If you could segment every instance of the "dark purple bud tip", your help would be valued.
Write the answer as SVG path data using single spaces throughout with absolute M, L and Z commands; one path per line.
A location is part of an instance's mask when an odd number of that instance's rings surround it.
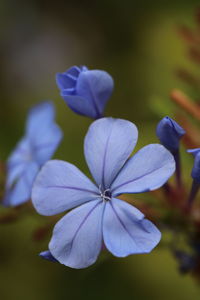
M 175 152 L 178 150 L 179 146 L 179 142 L 181 138 L 185 133 L 185 131 L 179 124 L 169 117 L 165 117 L 159 122 L 157 126 L 156 133 L 162 145 L 163 144 L 169 151 L 173 152 Z
M 49 250 L 45 250 L 47 251 L 44 251 L 40 253 L 39 252 L 39 256 L 46 260 L 48 260 L 52 262 L 58 262 L 52 255 L 50 251 Z
M 194 163 L 193 168 L 191 174 L 192 178 L 199 184 L 200 184 L 200 151 L 197 151 L 197 149 L 194 149 L 192 153 L 191 150 L 190 151 L 189 153 L 191 153 L 194 155 Z
M 190 149 L 186 151 L 194 156 L 194 162 L 191 174 L 191 176 L 193 179 L 193 180 L 190 193 L 189 195 L 188 202 L 190 208 L 199 190 L 200 186 L 200 148 L 195 148 L 197 149 Z

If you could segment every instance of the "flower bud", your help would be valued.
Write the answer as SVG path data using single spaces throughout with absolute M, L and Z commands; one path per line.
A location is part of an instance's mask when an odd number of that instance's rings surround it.
M 200 148 L 195 148 L 197 149 L 191 149 L 186 152 L 190 153 L 194 155 L 194 163 L 193 168 L 191 174 L 192 178 L 197 182 L 200 184 Z
M 90 117 L 96 119 L 102 117 L 104 112 L 105 106 L 112 93 L 114 83 L 112 78 L 107 72 L 100 70 L 90 70 L 85 66 L 78 67 L 74 66 L 69 69 L 63 73 L 58 73 L 56 76 L 56 81 L 58 86 L 60 90 L 60 94 L 65 101 L 68 106 L 76 113 Z
M 179 141 L 184 134 L 185 134 L 185 130 L 176 122 L 169 117 L 164 117 L 158 124 L 157 126 L 156 133 L 162 145 L 163 144 L 169 151 L 174 152 L 176 152 L 179 148 Z

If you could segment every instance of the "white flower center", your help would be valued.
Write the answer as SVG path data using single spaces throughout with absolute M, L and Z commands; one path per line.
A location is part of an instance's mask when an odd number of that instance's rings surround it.
M 101 197 L 104 202 L 109 201 L 111 200 L 112 196 L 110 189 L 107 189 L 103 191 L 102 192 L 100 188 L 99 187 L 100 195 Z

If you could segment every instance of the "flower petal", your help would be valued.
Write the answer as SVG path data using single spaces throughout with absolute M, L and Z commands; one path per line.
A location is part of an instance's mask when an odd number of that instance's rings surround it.
M 109 251 L 116 256 L 120 257 L 124 257 L 131 254 L 148 253 L 157 245 L 160 240 L 161 236 L 160 232 L 155 225 L 146 219 L 144 219 L 144 215 L 134 207 L 127 203 L 118 199 L 113 199 L 109 202 L 107 202 L 104 213 L 103 222 L 103 234 L 104 242 Z
M 97 187 L 77 168 L 73 165 L 69 163 L 63 161 L 55 160 L 51 160 L 44 165 L 41 170 L 36 179 L 33 187 L 32 198 L 33 204 L 38 212 L 43 215 L 53 215 L 64 211 L 72 208 L 86 202 L 94 200 L 98 197 L 99 192 Z
M 91 125 L 85 138 L 84 149 L 85 153 L 85 157 L 90 170 L 97 184 L 102 186 L 102 190 L 110 187 L 110 185 L 125 162 L 131 153 L 137 141 L 138 133 L 136 126 L 132 123 L 128 121 L 119 119 L 107 118 L 103 118 L 96 121 Z
M 30 143 L 31 147 L 31 153 L 32 159 L 37 161 L 40 166 L 44 164 L 48 160 L 51 158 L 58 146 L 62 138 L 62 132 L 60 128 L 55 124 L 54 119 L 55 113 L 53 103 L 49 102 L 44 102 L 34 107 L 30 112 L 27 123 L 27 129 L 26 136 Z
M 41 130 L 34 142 L 34 145 L 32 146 L 33 156 L 40 166 L 41 166 L 52 157 L 57 148 L 61 141 L 63 136 L 62 131 L 59 126 L 55 124 L 51 124 L 46 130 Z
M 29 159 L 30 148 L 30 144 L 27 138 L 22 138 L 14 150 L 9 157 L 7 163 L 7 176 L 6 187 L 9 188 L 10 188 L 19 176 L 21 176 L 21 175 L 26 167 L 27 163 Z
M 112 93 L 113 88 L 114 84 L 112 77 L 106 72 L 101 70 L 89 70 L 80 73 L 77 83 L 76 90 L 77 95 L 85 99 L 89 99 L 90 101 L 90 105 L 91 105 L 95 108 L 96 114 L 96 118 L 102 116 L 104 109 L 105 106 Z
M 44 251 L 40 253 L 39 252 L 39 256 L 46 260 L 48 260 L 52 262 L 58 262 L 52 255 L 50 251 L 49 250 L 45 250 L 47 251 Z
M 16 182 L 13 187 L 10 188 L 6 190 L 6 196 L 5 194 L 4 204 L 10 206 L 15 206 L 20 205 L 29 200 L 30 200 L 32 187 L 35 178 L 39 169 L 39 166 L 34 162 L 28 162 L 25 167 L 19 178 L 16 179 Z
M 52 102 L 48 101 L 40 103 L 34 107 L 30 110 L 26 126 L 26 132 L 28 137 L 35 139 L 36 135 L 40 135 L 41 130 L 47 129 L 52 122 L 54 121 L 55 113 L 54 106 Z
M 133 157 L 128 160 L 112 184 L 111 189 L 114 196 L 124 193 L 138 193 L 153 190 L 158 188 L 162 186 L 169 178 L 173 174 L 175 170 L 175 162 L 173 157 L 171 153 L 165 148 L 159 144 L 151 144 L 144 147 L 136 153 Z
M 63 73 L 57 73 L 56 76 L 56 82 L 60 90 L 61 89 L 66 89 L 74 87 L 75 80 L 67 76 L 67 74 Z
M 56 224 L 54 229 L 52 238 L 49 245 L 49 249 L 55 259 L 57 259 L 60 263 L 70 267 L 79 269 L 87 267 L 95 262 L 98 256 L 102 246 L 102 216 L 104 208 L 104 202 L 97 200 L 92 202 L 84 204 L 70 212 L 65 216 Z
M 79 67 L 78 66 L 74 66 L 70 68 L 69 69 L 62 73 L 57 73 L 56 76 L 56 82 L 60 90 L 61 89 L 68 89 L 72 88 L 76 85 L 76 81 L 81 71 L 85 71 L 88 70 L 87 67 L 83 66 Z
M 68 106 L 76 113 L 90 117 L 94 119 L 96 118 L 96 111 L 93 105 L 91 105 L 90 101 L 91 100 L 87 98 L 83 98 L 79 96 L 73 95 L 69 95 L 69 94 L 68 90 L 62 90 L 61 95 L 65 101 Z
M 56 125 L 54 121 L 54 117 L 55 113 L 53 103 L 49 102 L 43 102 L 35 107 L 30 111 L 27 123 L 27 135 L 26 133 L 27 138 L 30 142 L 31 146 L 31 153 L 32 159 L 37 161 L 40 166 L 42 165 L 51 158 L 58 146 L 62 138 L 62 132 L 60 128 Z

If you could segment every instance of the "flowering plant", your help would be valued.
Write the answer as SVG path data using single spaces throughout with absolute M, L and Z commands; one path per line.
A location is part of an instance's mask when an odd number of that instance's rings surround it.
M 102 249 L 106 249 L 116 257 L 125 257 L 132 254 L 150 253 L 160 241 L 162 231 L 169 231 L 171 235 L 170 241 L 167 245 L 177 260 L 181 271 L 188 272 L 199 276 L 200 254 L 200 207 L 196 199 L 200 185 L 200 159 L 199 136 L 193 123 L 179 111 L 174 118 L 162 115 L 156 129 L 157 136 L 161 144 L 151 144 L 144 147 L 132 156 L 132 152 L 137 143 L 138 133 L 136 126 L 131 121 L 104 116 L 106 105 L 112 94 L 114 83 L 112 78 L 107 72 L 100 70 L 91 70 L 84 66 L 73 66 L 63 73 L 58 73 L 55 79 L 61 96 L 72 111 L 80 115 L 88 117 L 94 120 L 86 133 L 84 143 L 84 155 L 91 174 L 94 180 L 91 180 L 72 164 L 56 159 L 51 160 L 62 138 L 62 132 L 60 128 L 55 122 L 55 112 L 52 102 L 44 102 L 31 109 L 27 118 L 25 134 L 9 157 L 6 164 L 6 177 L 5 190 L 2 205 L 20 207 L 31 198 L 33 206 L 38 213 L 45 216 L 49 216 L 51 225 L 57 221 L 47 250 L 38 254 L 45 259 L 56 262 L 75 269 L 85 268 L 95 263 Z M 199 105 L 195 103 L 179 90 L 172 90 L 171 99 L 183 110 L 194 118 L 200 121 L 200 114 Z M 194 157 L 193 166 L 191 170 L 191 189 L 185 184 L 182 170 L 180 146 L 182 142 Z M 143 202 L 132 205 L 133 199 L 128 195 L 149 192 L 158 206 L 166 205 L 159 216 L 157 209 L 148 203 Z M 182 28 L 181 33 L 186 40 L 190 40 L 197 48 L 189 53 L 193 61 L 197 61 L 199 41 L 196 37 L 197 33 L 193 33 Z M 190 84 L 194 83 L 194 78 L 179 70 L 178 75 Z M 178 244 L 179 237 L 183 237 L 188 250 Z M 0 223 L 11 219 L 9 213 L 5 217 L 0 215 Z M 52 216 L 68 211 L 59 221 Z M 175 171 L 175 181 L 168 181 Z M 49 232 L 48 223 L 44 229 L 44 233 Z M 15 214 L 20 216 L 20 210 Z
M 56 225 L 49 246 L 50 252 L 55 259 L 64 264 L 76 268 L 87 267 L 96 261 L 98 255 L 104 242 L 107 249 L 116 256 L 124 257 L 130 254 L 147 253 L 151 251 L 159 241 L 161 236 L 159 231 L 150 221 L 146 220 L 141 212 L 129 204 L 116 198 L 123 193 L 138 193 L 153 190 L 163 185 L 176 169 L 173 157 L 167 149 L 157 144 L 148 145 L 136 153 L 133 157 L 129 157 L 137 141 L 137 130 L 134 124 L 126 120 L 103 118 L 95 122 L 91 125 L 85 138 L 84 150 L 87 163 L 96 183 L 94 184 L 81 172 L 74 166 L 63 161 L 53 160 L 45 164 L 34 183 L 32 198 L 36 210 L 43 215 L 53 215 L 77 207 L 61 219 Z

